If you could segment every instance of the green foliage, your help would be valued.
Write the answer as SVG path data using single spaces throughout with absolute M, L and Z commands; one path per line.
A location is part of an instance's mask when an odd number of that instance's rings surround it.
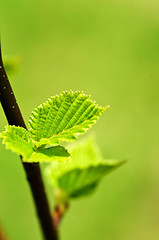
M 55 188 L 55 192 L 57 192 L 56 189 L 68 198 L 74 198 L 90 194 L 95 190 L 98 184 L 103 177 L 113 170 L 122 165 L 126 161 L 107 160 L 103 160 L 99 150 L 93 139 L 89 138 L 81 142 L 74 144 L 74 146 L 68 149 L 71 155 L 72 161 L 64 165 L 64 164 L 57 163 L 56 165 L 52 164 L 48 167 L 46 172 L 49 178 L 50 182 L 53 186 Z
M 52 97 L 38 107 L 33 111 L 29 121 L 28 128 L 32 138 L 36 146 L 40 146 L 44 144 L 54 145 L 58 145 L 62 141 L 73 141 L 77 139 L 78 135 L 85 133 L 96 121 L 99 117 L 106 109 L 98 106 L 96 103 L 90 100 L 90 96 L 86 95 L 82 92 L 78 92 L 66 91 L 59 95 L 54 97 Z
M 55 163 L 55 161 L 59 161 L 63 162 L 68 159 L 68 158 L 70 155 L 66 149 L 62 146 L 55 146 L 53 147 L 47 148 L 40 150 L 35 151 L 28 160 L 28 162 L 49 162 L 53 160 Z
M 0 134 L 0 137 L 3 138 L 3 142 L 7 148 L 19 154 L 23 157 L 23 162 L 32 162 L 65 161 L 70 155 L 67 151 L 63 146 L 58 146 L 61 141 L 72 141 L 77 139 L 78 135 L 85 133 L 96 121 L 99 117 L 106 109 L 98 106 L 96 103 L 89 99 L 91 97 L 86 95 L 82 92 L 76 92 L 68 91 L 64 92 L 58 96 L 52 97 L 46 102 L 42 104 L 33 111 L 28 124 L 28 131 L 24 128 L 13 126 L 7 126 L 4 132 Z
M 33 147 L 31 139 L 27 130 L 21 127 L 11 126 L 6 126 L 5 129 L 5 131 L 0 134 L 0 137 L 3 138 L 3 142 L 2 143 L 6 145 L 6 148 L 11 150 L 23 156 L 23 160 L 25 161 L 30 157 L 33 152 Z
M 56 146 L 49 148 L 40 149 L 35 149 L 31 139 L 27 130 L 21 127 L 11 126 L 7 126 L 5 131 L 0 134 L 0 137 L 3 138 L 3 144 L 6 144 L 6 148 L 11 150 L 17 153 L 23 157 L 23 161 L 26 162 L 46 162 L 54 160 L 55 161 L 64 161 L 64 159 L 69 157 L 70 155 L 67 151 L 63 146 Z

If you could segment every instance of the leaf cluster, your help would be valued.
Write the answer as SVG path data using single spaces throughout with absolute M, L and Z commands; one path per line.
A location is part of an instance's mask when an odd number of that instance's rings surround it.
M 85 95 L 83 92 L 77 91 L 76 92 L 70 91 L 66 91 L 59 95 L 49 98 L 46 102 L 35 108 L 30 117 L 28 124 L 28 130 L 21 127 L 13 126 L 6 126 L 5 131 L 0 134 L 0 137 L 3 138 L 3 142 L 6 146 L 6 148 L 11 150 L 21 155 L 24 162 L 38 162 L 61 161 L 65 161 L 70 155 L 66 149 L 60 145 L 61 141 L 71 142 L 77 139 L 80 134 L 83 134 L 98 120 L 99 116 L 108 108 L 99 107 L 96 103 L 91 100 L 89 95 Z
M 61 142 L 72 142 L 77 139 L 79 135 L 83 134 L 95 124 L 99 117 L 109 106 L 104 108 L 98 106 L 95 102 L 91 100 L 89 95 L 86 95 L 82 92 L 78 91 L 74 92 L 70 91 L 66 91 L 59 95 L 49 98 L 46 102 L 35 108 L 31 115 L 28 123 L 27 130 L 21 127 L 13 126 L 6 126 L 5 131 L 0 134 L 0 137 L 3 138 L 3 144 L 5 144 L 7 149 L 11 150 L 22 156 L 22 160 L 25 162 L 38 163 L 45 162 L 50 163 L 47 167 L 47 176 L 54 190 L 56 201 L 59 204 L 68 202 L 71 199 L 90 194 L 94 191 L 103 177 L 124 163 L 124 161 L 108 160 L 104 160 L 95 142 L 91 137 L 81 142 L 77 141 L 73 144 L 68 146 L 68 151 L 63 145 L 62 147 Z

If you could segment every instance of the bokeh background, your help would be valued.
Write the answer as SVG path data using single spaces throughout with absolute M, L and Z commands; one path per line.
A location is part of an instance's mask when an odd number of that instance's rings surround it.
M 83 0 L 79 1 L 67 0 L 54 1 L 48 0 L 15 0 L 0 0 L 0 14 L 2 47 L 4 56 L 18 56 L 20 60 L 19 70 L 14 74 L 9 74 L 12 85 L 26 121 L 34 108 L 49 97 L 65 90 L 83 90 L 101 105 L 108 105 L 112 106 L 103 116 L 93 129 L 96 134 L 97 140 L 105 158 L 129 159 L 128 163 L 105 178 L 93 196 L 72 202 L 72 206 L 62 222 L 60 232 L 62 240 L 116 240 L 142 240 L 159 239 L 159 156 L 158 152 L 159 130 L 159 96 L 159 0 Z M 5 150 L 1 143 L 0 148 L 0 221 L 11 240 L 43 240 L 40 231 L 31 195 L 22 166 L 17 155 Z M 7 123 L 1 108 L 0 110 L 1 132 Z

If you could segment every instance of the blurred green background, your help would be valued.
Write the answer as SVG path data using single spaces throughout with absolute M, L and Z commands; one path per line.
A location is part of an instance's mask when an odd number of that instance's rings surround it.
M 159 118 L 159 98 L 159 0 L 93 0 L 69 1 L 33 0 L 0 0 L 0 9 L 1 33 L 3 55 L 14 56 L 19 56 L 21 60 L 19 71 L 15 74 L 9 76 L 17 98 L 26 121 L 28 120 L 31 111 L 50 96 L 59 93 L 64 90 L 84 90 L 87 94 L 91 94 L 93 99 L 103 106 L 110 104 L 111 108 L 107 111 L 93 129 L 97 136 L 97 140 L 105 158 L 129 159 L 128 163 L 104 179 L 95 194 L 91 197 L 82 199 L 72 202 L 72 207 L 63 220 L 61 227 L 61 240 L 116 240 L 142 240 L 159 239 L 159 189 L 158 185 L 159 179 L 159 159 L 158 148 L 159 132 L 158 128 Z M 6 150 L 1 143 L 0 148 L 0 220 L 11 240 L 42 240 L 31 195 L 22 166 L 17 156 Z M 7 123 L 2 110 L 0 108 L 1 132 Z

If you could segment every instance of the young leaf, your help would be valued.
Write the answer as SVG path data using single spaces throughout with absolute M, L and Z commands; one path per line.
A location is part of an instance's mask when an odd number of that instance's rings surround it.
M 54 145 L 58 145 L 62 141 L 72 141 L 77 139 L 78 135 L 85 133 L 96 121 L 99 117 L 107 108 L 100 107 L 91 100 L 89 96 L 85 95 L 83 92 L 75 91 L 77 92 L 67 91 L 59 95 L 54 97 L 52 97 L 38 107 L 33 111 L 28 124 L 28 129 L 34 142 L 36 146 L 40 146 L 44 144 Z
M 25 161 L 28 162 L 48 162 L 55 161 L 53 162 L 59 161 L 63 162 L 67 160 L 70 155 L 66 149 L 64 147 L 60 146 L 56 146 L 48 148 L 42 150 L 38 150 L 32 153 L 32 155 Z
M 0 137 L 3 138 L 3 144 L 5 144 L 7 149 L 9 149 L 13 151 L 22 156 L 23 163 L 24 162 L 33 162 L 31 163 L 40 162 L 49 162 L 53 161 L 54 162 L 58 161 L 63 162 L 67 160 L 70 155 L 66 149 L 64 147 L 60 146 L 56 146 L 48 148 L 41 149 L 37 149 L 35 150 L 31 139 L 27 130 L 21 127 L 19 127 L 8 125 L 10 126 L 7 126 L 5 131 L 0 134 Z
M 120 166 L 123 162 L 110 160 L 108 161 L 106 160 L 94 166 L 90 164 L 90 166 L 85 168 L 76 168 L 67 172 L 66 172 L 61 176 L 59 176 L 58 181 L 58 185 L 61 189 L 65 191 L 70 198 L 81 197 L 79 196 L 87 195 L 93 192 L 104 175 L 106 175 L 113 170 Z
M 32 142 L 28 133 L 27 130 L 21 127 L 11 126 L 5 126 L 6 130 L 4 132 L 0 133 L 0 137 L 3 138 L 3 142 L 2 143 L 6 145 L 6 148 L 11 150 L 19 154 L 20 155 L 22 155 L 24 161 L 30 157 L 34 150 L 33 151 L 33 147 Z
M 110 172 L 118 167 L 126 161 L 106 160 L 102 160 L 102 158 L 98 148 L 92 139 L 87 139 L 77 145 L 76 144 L 69 150 L 71 154 L 72 158 L 71 162 L 64 165 L 57 163 L 56 165 L 48 166 L 47 173 L 55 189 L 58 189 L 65 194 L 69 198 L 74 198 L 89 194 L 93 192 L 96 188 L 101 179 Z

